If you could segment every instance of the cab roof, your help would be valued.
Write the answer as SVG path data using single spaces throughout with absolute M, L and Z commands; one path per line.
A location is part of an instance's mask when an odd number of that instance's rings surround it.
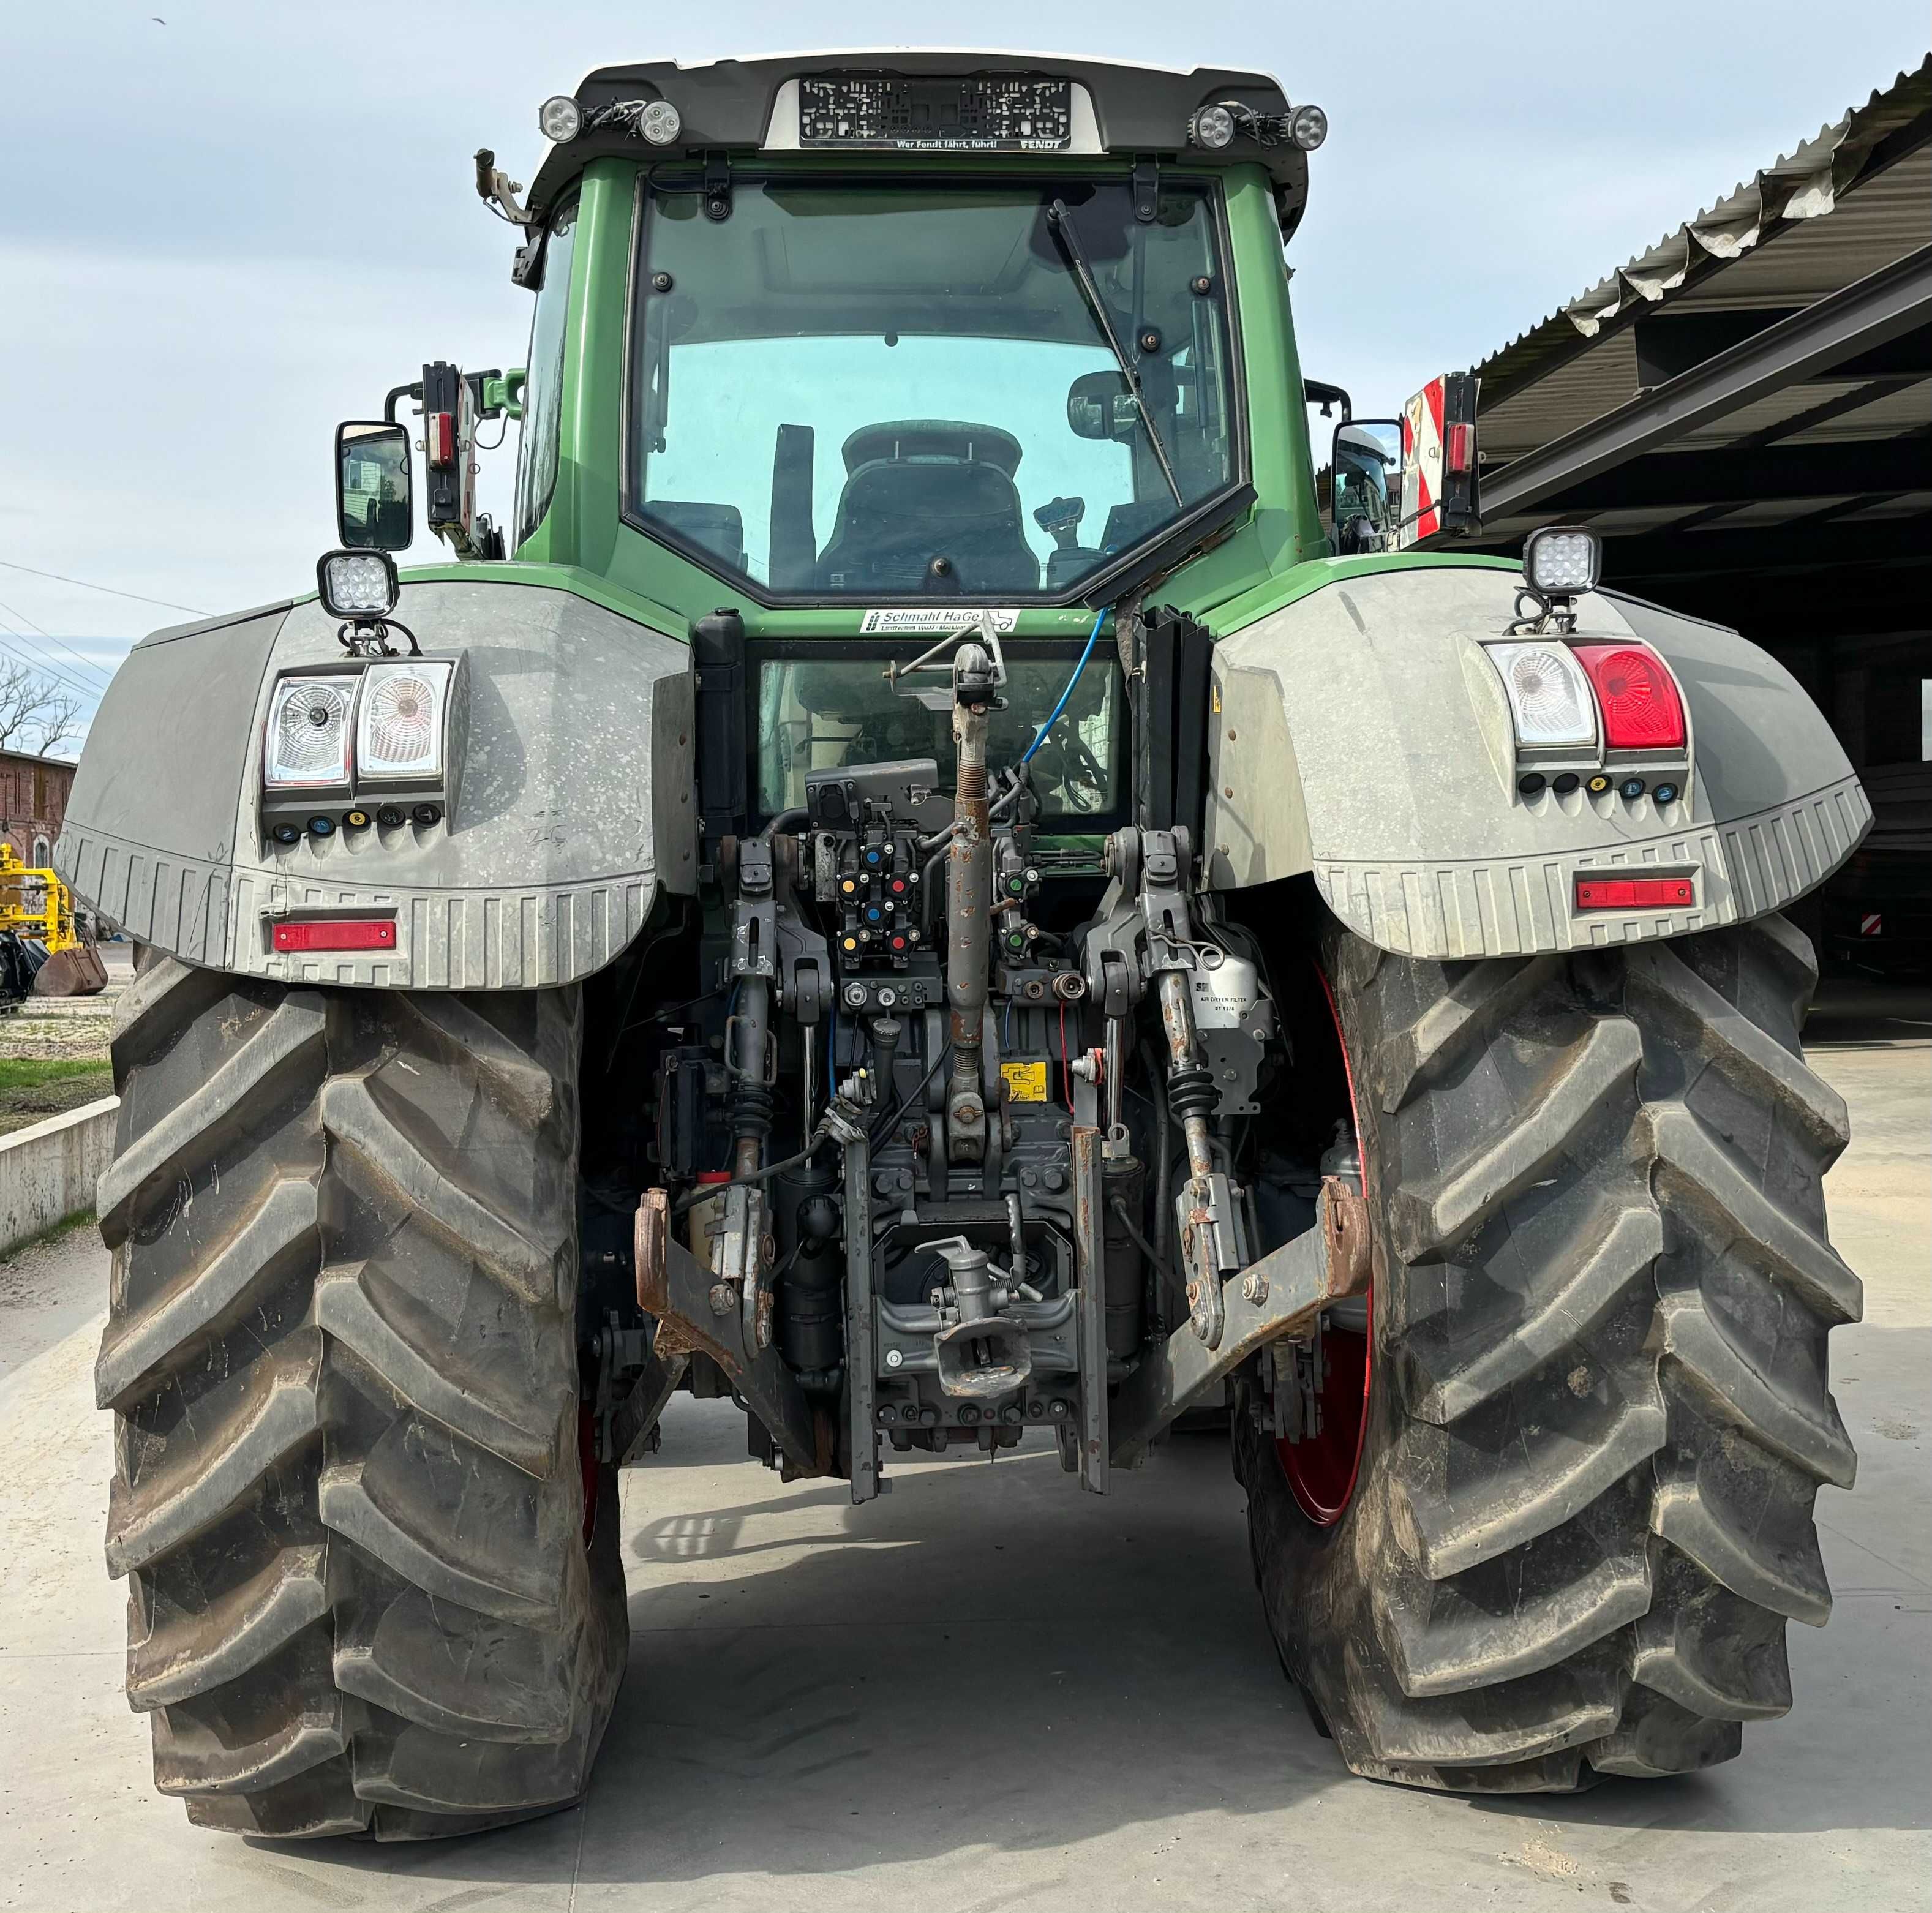
M 1226 147 L 1211 151 L 1186 145 L 1188 121 L 1200 106 L 1232 100 L 1268 117 L 1288 113 L 1290 103 L 1279 81 L 1264 73 L 1208 67 L 1184 70 L 1046 54 L 934 48 L 802 52 L 752 60 L 622 64 L 595 69 L 578 85 L 574 96 L 588 112 L 620 101 L 668 100 L 682 119 L 678 139 L 669 146 L 647 145 L 620 126 L 591 131 L 548 150 L 532 183 L 528 203 L 532 221 L 540 221 L 584 167 L 601 157 L 664 159 L 722 151 L 735 154 L 798 151 L 796 82 L 802 77 L 863 73 L 911 78 L 1015 74 L 1065 79 L 1072 85 L 1074 136 L 1064 148 L 1034 156 L 1049 162 L 1103 155 L 1184 158 L 1189 168 L 1262 163 L 1274 182 L 1284 235 L 1298 222 L 1306 199 L 1307 154 L 1286 139 L 1264 146 L 1241 133 Z M 913 154 L 854 148 L 847 155 L 858 163 L 885 160 L 903 170 Z

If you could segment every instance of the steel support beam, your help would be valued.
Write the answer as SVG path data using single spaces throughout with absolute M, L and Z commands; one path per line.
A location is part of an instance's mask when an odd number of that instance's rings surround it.
M 1520 457 L 1482 481 L 1482 507 L 1485 515 L 1499 519 L 1530 510 L 1543 500 L 1671 442 L 1714 419 L 1724 417 L 1786 385 L 1810 378 L 1932 320 L 1932 245 L 1924 246 L 1585 426 Z
M 1830 520 L 1730 530 L 1715 525 L 1693 532 L 1665 530 L 1606 541 L 1604 583 L 1610 589 L 1643 592 L 1648 585 L 1684 578 L 1736 583 L 1815 570 L 1828 570 L 1852 577 L 1862 568 L 1922 565 L 1928 550 L 1924 516 L 1922 513 L 1861 522 Z
M 1921 428 L 1888 436 L 1813 444 L 1658 451 L 1565 488 L 1544 500 L 1542 507 L 1563 514 L 1678 506 L 1690 510 L 1706 506 L 1932 489 L 1932 431 Z

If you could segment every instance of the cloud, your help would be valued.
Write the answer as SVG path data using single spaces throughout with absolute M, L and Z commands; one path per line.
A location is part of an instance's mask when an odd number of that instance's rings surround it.
M 0 243 L 0 355 L 10 369 L 7 430 L 0 446 L 0 557 L 214 610 L 305 590 L 332 532 L 328 469 L 333 424 L 370 413 L 429 358 L 508 365 L 523 358 L 530 304 L 507 280 L 513 236 L 473 199 L 470 154 L 486 144 L 526 181 L 538 154 L 536 106 L 593 66 L 630 58 L 761 53 L 803 42 L 948 44 L 961 34 L 956 10 L 859 0 L 810 11 L 737 0 L 642 19 L 632 3 L 532 7 L 478 0 L 463 12 L 347 0 L 326 9 L 206 0 L 170 6 L 165 31 L 133 0 L 9 9 L 0 20 L 0 172 L 8 184 Z M 989 0 L 971 16 L 974 38 L 1162 64 L 1258 65 L 1328 109 L 1334 132 L 1314 163 L 1310 211 L 1289 252 L 1304 367 L 1351 388 L 1364 412 L 1387 413 L 1435 372 L 1481 358 L 1923 54 L 1923 0 L 1866 0 L 1853 31 L 1819 31 L 1815 7 L 1789 0 L 1715 7 L 1630 0 L 1613 9 L 1394 0 L 1370 9 L 1300 5 L 1191 13 L 1148 0 L 1060 7 L 1045 28 L 1036 6 Z M 0 572 L 0 597 L 100 658 L 173 614 Z M 502 514 L 511 484 L 509 450 L 484 462 L 483 502 Z

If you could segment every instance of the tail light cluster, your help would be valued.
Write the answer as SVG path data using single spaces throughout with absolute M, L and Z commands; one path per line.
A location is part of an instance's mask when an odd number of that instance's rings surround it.
M 405 659 L 360 661 L 282 674 L 271 691 L 262 740 L 262 825 L 266 835 L 284 846 L 380 824 L 431 826 L 442 820 L 452 799 L 451 784 L 460 753 L 464 677 L 458 658 L 412 657 Z
M 1528 798 L 1549 788 L 1562 795 L 1583 786 L 1593 796 L 1616 791 L 1628 801 L 1648 793 L 1659 805 L 1675 802 L 1682 795 L 1688 739 L 1684 700 L 1670 667 L 1654 651 L 1641 642 L 1571 643 L 1561 636 L 1492 643 L 1485 648 L 1502 684 L 1514 730 L 1520 793 Z

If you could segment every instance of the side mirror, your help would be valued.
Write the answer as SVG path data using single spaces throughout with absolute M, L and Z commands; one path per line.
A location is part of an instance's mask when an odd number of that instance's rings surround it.
M 1073 381 L 1068 391 L 1066 412 L 1070 428 L 1076 436 L 1088 439 L 1131 442 L 1139 424 L 1139 412 L 1124 376 L 1117 370 L 1105 370 L 1082 375 Z
M 1337 427 L 1332 437 L 1332 526 L 1337 549 L 1344 554 L 1389 548 L 1400 512 L 1402 436 L 1400 420 L 1349 420 Z
M 393 551 L 406 548 L 412 539 L 412 482 L 409 435 L 405 427 L 395 424 L 364 421 L 341 423 L 336 431 L 337 512 L 340 543 L 346 549 Z

